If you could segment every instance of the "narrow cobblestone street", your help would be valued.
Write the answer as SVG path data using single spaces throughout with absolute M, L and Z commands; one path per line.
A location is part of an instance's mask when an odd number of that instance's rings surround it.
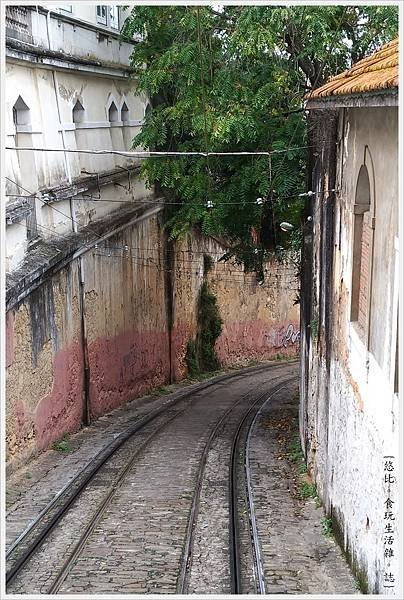
M 26 550 L 23 539 L 15 542 L 36 518 L 38 528 L 28 532 L 28 541 L 36 538 L 46 524 L 46 508 L 55 496 L 107 447 L 132 425 L 156 411 L 161 411 L 126 440 L 96 472 L 9 581 L 8 593 L 86 593 L 231 593 L 234 577 L 231 559 L 229 528 L 229 475 L 232 448 L 239 432 L 241 442 L 236 447 L 236 517 L 238 525 L 239 576 L 238 589 L 243 593 L 258 593 L 257 554 L 251 535 L 253 505 L 266 593 L 356 593 L 355 584 L 339 548 L 331 537 L 324 535 L 321 525 L 323 512 L 313 499 L 303 500 L 298 497 L 296 467 L 288 460 L 285 449 L 294 432 L 297 412 L 297 363 L 272 363 L 223 375 L 149 402 L 136 401 L 109 415 L 72 437 L 70 452 L 48 451 L 10 477 L 8 489 L 7 540 L 11 563 L 15 565 Z M 251 484 L 251 499 L 247 501 L 247 477 Z M 63 491 L 56 500 L 55 506 L 65 501 Z

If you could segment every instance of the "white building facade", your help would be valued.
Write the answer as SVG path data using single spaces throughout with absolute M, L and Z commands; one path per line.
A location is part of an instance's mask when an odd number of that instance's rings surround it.
M 113 5 L 88 5 L 82 2 L 70 5 L 6 6 L 6 99 L 5 108 L 6 148 L 6 268 L 8 273 L 15 271 L 38 240 L 59 239 L 119 209 L 120 203 L 150 201 L 151 195 L 139 178 L 139 161 L 117 155 L 68 152 L 66 150 L 130 150 L 134 136 L 140 131 L 148 100 L 134 94 L 135 83 L 130 78 L 129 63 L 134 44 L 121 39 L 120 30 L 126 15 L 121 7 Z
M 318 193 L 310 208 L 310 219 L 306 222 L 301 315 L 301 437 L 310 469 L 339 542 L 347 554 L 364 593 L 390 594 L 399 589 L 400 513 L 398 488 L 399 456 L 399 373 L 398 316 L 399 312 L 398 171 L 398 39 L 318 89 L 308 101 L 313 127 L 313 141 L 317 154 L 313 175 L 313 187 Z

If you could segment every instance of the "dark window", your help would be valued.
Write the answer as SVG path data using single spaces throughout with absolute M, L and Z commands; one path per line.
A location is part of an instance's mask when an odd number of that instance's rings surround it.
M 84 107 L 83 106 L 79 100 L 77 100 L 73 108 L 72 115 L 74 124 L 75 123 L 80 123 L 84 121 L 85 111 Z
M 20 96 L 19 96 L 13 107 L 13 120 L 15 125 L 30 125 L 30 109 Z
M 103 5 L 97 5 L 96 8 L 97 22 L 102 24 L 107 25 L 107 6 Z
M 122 122 L 126 122 L 129 121 L 129 110 L 126 104 L 126 102 L 124 102 L 121 109 L 121 120 Z
M 115 102 L 112 102 L 109 108 L 108 113 L 108 117 L 110 122 L 117 122 L 118 120 L 118 110 L 116 106 Z

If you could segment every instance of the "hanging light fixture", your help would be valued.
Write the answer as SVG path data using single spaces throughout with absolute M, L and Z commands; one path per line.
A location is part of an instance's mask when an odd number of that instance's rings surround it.
M 295 226 L 287 222 L 283 222 L 281 223 L 280 224 L 280 229 L 285 232 L 289 232 L 293 230 Z

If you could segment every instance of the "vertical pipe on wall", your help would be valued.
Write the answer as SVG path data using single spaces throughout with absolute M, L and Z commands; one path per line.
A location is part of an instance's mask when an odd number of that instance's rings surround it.
M 172 334 L 174 317 L 173 284 L 173 267 L 174 263 L 173 244 L 168 238 L 168 234 L 164 231 L 164 265 L 165 263 L 164 279 L 165 299 L 168 337 L 169 371 L 169 384 L 174 381 L 175 377 L 172 353 Z
M 81 326 L 81 337 L 82 345 L 84 378 L 83 379 L 83 409 L 82 416 L 83 424 L 87 426 L 90 424 L 91 417 L 90 410 L 90 371 L 88 351 L 87 332 L 85 298 L 85 284 L 83 259 L 81 255 L 78 259 L 79 293 L 80 324 Z

